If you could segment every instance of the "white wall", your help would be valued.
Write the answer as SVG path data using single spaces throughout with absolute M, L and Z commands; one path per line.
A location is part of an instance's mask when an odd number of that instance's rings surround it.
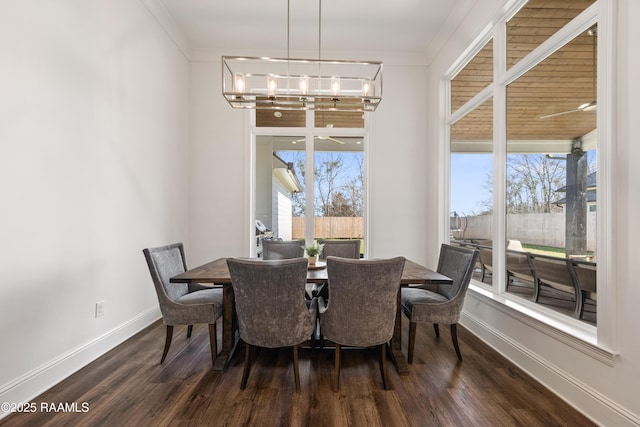
M 195 266 L 219 257 L 236 256 L 248 256 L 251 242 L 250 236 L 255 237 L 255 226 L 250 223 L 247 174 L 251 172 L 249 162 L 248 125 L 245 121 L 247 112 L 232 109 L 221 94 L 221 62 L 192 62 L 190 75 L 191 109 L 190 209 L 190 242 L 191 255 L 188 264 Z
M 0 357 L 0 402 L 25 402 L 159 317 L 157 301 L 141 249 L 188 239 L 188 215 L 189 63 L 139 0 L 59 0 L 52 2 L 24 0 L 0 2 L 0 255 L 0 326 L 2 330 Z M 94 318 L 95 302 L 105 301 L 105 316 Z
M 426 139 L 427 126 L 427 67 L 406 65 L 384 64 L 384 87 L 383 100 L 372 118 L 373 126 L 371 130 L 372 136 L 368 154 L 367 167 L 368 225 L 366 237 L 370 245 L 368 253 L 370 257 L 389 257 L 401 255 L 420 263 L 427 263 L 434 268 L 436 258 L 432 249 L 433 245 L 429 245 L 429 233 L 430 225 L 425 216 L 426 207 L 431 200 L 435 200 L 425 187 L 430 171 L 425 166 L 428 150 Z
M 638 396 L 638 380 L 640 376 L 640 342 L 636 328 L 640 322 L 640 312 L 637 308 L 640 300 L 640 287 L 638 283 L 640 268 L 637 258 L 640 227 L 637 216 L 640 211 L 640 193 L 637 186 L 640 181 L 640 146 L 637 141 L 640 130 L 640 123 L 636 118 L 640 111 L 640 84 L 637 78 L 640 73 L 640 57 L 636 44 L 640 37 L 640 3 L 635 0 L 619 0 L 617 18 L 618 55 L 616 80 L 617 140 L 611 142 L 614 146 L 616 203 L 614 219 L 616 232 L 609 237 L 613 243 L 616 256 L 612 266 L 617 275 L 616 283 L 599 283 L 598 287 L 616 286 L 617 296 L 608 312 L 617 317 L 619 356 L 614 358 L 611 366 L 562 341 L 547 330 L 534 327 L 535 322 L 525 322 L 506 309 L 473 292 L 468 294 L 462 323 L 579 409 L 603 426 L 640 425 L 640 400 Z M 484 0 L 476 5 L 460 28 L 449 41 L 432 65 L 429 86 L 431 92 L 435 91 L 444 72 L 480 31 L 499 10 L 506 0 Z M 437 98 L 430 98 L 430 116 L 429 145 L 438 145 Z M 427 159 L 426 167 L 442 170 L 437 155 Z M 437 191 L 436 182 L 429 184 L 430 192 Z

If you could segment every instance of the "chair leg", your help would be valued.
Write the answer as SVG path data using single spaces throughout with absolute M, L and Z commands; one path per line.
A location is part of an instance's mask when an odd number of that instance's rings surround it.
M 167 325 L 166 332 L 166 337 L 164 349 L 162 357 L 160 363 L 161 364 L 163 363 L 165 359 L 171 344 L 173 332 L 173 326 L 171 325 Z
M 251 361 L 252 346 L 247 343 L 245 343 L 246 348 L 245 355 L 245 359 L 242 379 L 240 389 L 243 390 L 245 389 L 250 369 Z
M 457 355 L 458 359 L 458 360 L 462 360 L 462 358 L 458 343 L 457 336 L 457 324 L 451 324 L 450 329 L 451 327 L 451 334 L 453 345 Z
M 213 323 L 208 325 L 209 330 L 210 348 L 212 360 L 212 364 L 215 364 L 215 360 L 217 356 L 217 327 L 216 323 Z
M 324 336 L 322 331 L 321 324 L 320 320 L 318 318 L 317 322 L 317 326 L 319 341 L 319 345 L 321 350 L 325 349 L 324 348 Z
M 192 334 L 193 326 L 194 325 L 188 325 L 187 334 L 187 338 L 190 338 Z
M 576 301 L 574 313 L 574 317 L 578 319 L 581 319 L 583 314 L 584 306 L 584 296 L 581 290 L 577 290 L 576 293 Z
M 339 383 L 340 361 L 340 357 L 341 347 L 338 343 L 335 346 L 334 374 L 333 379 L 333 389 L 336 393 L 339 389 Z
M 540 282 L 536 279 L 534 279 L 534 291 L 532 296 L 532 300 L 537 303 L 539 299 L 540 293 Z
M 585 304 L 587 296 L 581 291 L 581 302 L 579 316 L 578 318 L 581 319 L 583 318 L 585 308 Z
M 300 393 L 300 377 L 299 373 L 298 356 L 298 346 L 294 344 L 293 349 L 293 357 L 294 371 L 296 390 L 297 393 Z
M 382 343 L 379 347 L 380 347 L 380 368 L 383 382 L 383 386 L 385 390 L 389 390 L 389 382 L 387 373 L 386 354 L 386 344 Z
M 433 324 L 436 337 L 439 337 L 440 336 L 439 329 L 439 325 L 436 323 Z
M 408 356 L 407 360 L 409 364 L 413 364 L 413 358 L 415 345 L 417 325 L 417 322 L 410 322 L 409 328 L 408 343 Z

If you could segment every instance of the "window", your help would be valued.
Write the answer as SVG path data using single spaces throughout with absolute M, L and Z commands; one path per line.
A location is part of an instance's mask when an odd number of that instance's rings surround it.
M 259 256 L 261 252 L 261 241 L 265 239 L 300 239 L 309 242 L 316 239 L 365 239 L 365 181 L 364 156 L 366 143 L 365 120 L 363 113 L 343 112 L 288 111 L 277 112 L 256 110 L 256 125 L 253 130 L 255 137 L 255 178 L 254 211 L 255 219 L 263 225 L 263 231 L 256 229 L 255 253 Z M 366 246 L 362 242 L 361 251 Z
M 607 163 L 601 160 L 609 133 L 600 120 L 598 107 L 605 99 L 598 99 L 598 93 L 608 96 L 608 92 L 599 89 L 599 22 L 600 7 L 604 8 L 606 0 L 578 0 L 567 2 L 529 1 L 509 18 L 501 22 L 484 37 L 479 37 L 478 48 L 450 76 L 449 104 L 450 202 L 449 234 L 451 242 L 482 248 L 474 280 L 475 284 L 542 313 L 552 313 L 568 325 L 581 323 L 599 330 L 603 319 L 608 330 L 612 323 L 597 301 L 607 298 L 607 288 L 601 285 L 596 292 L 577 290 L 586 273 L 581 268 L 587 264 L 593 277 L 603 277 L 599 263 L 606 262 L 606 254 L 599 250 L 608 235 L 600 217 L 610 209 L 601 188 L 608 183 Z M 505 64 L 507 69 L 494 68 L 494 64 Z M 492 64 L 488 69 L 477 64 Z M 491 34 L 494 41 L 485 42 Z M 498 57 L 494 62 L 489 52 Z

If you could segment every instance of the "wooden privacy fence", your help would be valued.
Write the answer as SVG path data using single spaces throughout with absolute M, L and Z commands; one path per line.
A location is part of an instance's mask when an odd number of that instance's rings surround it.
M 364 238 L 364 217 L 314 217 L 314 238 L 341 238 L 345 239 L 350 238 Z M 305 217 L 292 217 L 292 239 L 305 239 Z

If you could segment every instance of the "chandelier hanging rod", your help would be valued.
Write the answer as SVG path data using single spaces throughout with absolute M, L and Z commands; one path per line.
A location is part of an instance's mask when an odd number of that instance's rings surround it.
M 322 22 L 322 1 L 319 0 L 318 13 L 318 59 L 290 58 L 290 0 L 287 0 L 287 58 L 222 56 L 222 83 L 223 95 L 233 108 L 251 109 L 344 111 L 375 111 L 382 99 L 382 61 L 343 60 L 323 60 L 321 52 Z

